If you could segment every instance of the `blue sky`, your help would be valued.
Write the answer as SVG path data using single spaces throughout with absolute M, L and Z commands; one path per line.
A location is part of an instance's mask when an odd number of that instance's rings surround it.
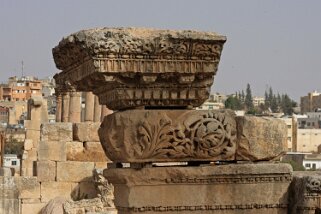
M 227 36 L 228 40 L 224 48 L 218 72 L 212 90 L 228 94 L 245 88 L 247 83 L 250 83 L 254 95 L 263 95 L 265 90 L 269 86 L 281 93 L 287 93 L 296 100 L 310 91 L 315 90 L 321 91 L 321 1 L 315 0 L 304 1 L 294 0 L 271 0 L 267 1 L 251 0 L 218 0 L 164 0 L 160 1 L 140 0 L 119 0 L 115 1 L 99 0 L 92 1 L 86 0 L 57 0 L 53 1 L 35 0 L 22 1 L 14 0 L 1 0 L 0 7 L 0 81 L 5 82 L 8 77 L 21 75 L 21 61 L 24 61 L 26 75 L 32 75 L 40 77 L 51 76 L 58 72 L 53 62 L 51 50 L 63 37 L 82 29 L 97 27 L 115 27 L 119 26 L 148 27 L 167 29 L 190 29 L 206 31 L 213 31 Z

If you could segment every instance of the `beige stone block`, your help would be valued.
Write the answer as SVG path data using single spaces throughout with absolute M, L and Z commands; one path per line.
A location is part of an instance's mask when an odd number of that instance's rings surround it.
M 73 142 L 66 142 L 66 157 L 67 161 L 81 161 L 83 159 L 84 153 L 84 146 L 83 142 L 75 141 L 71 141 Z
M 42 208 L 46 206 L 46 203 L 29 203 L 31 204 L 25 203 L 27 204 L 21 204 L 21 214 L 41 214 L 41 212 Z
M 107 163 L 109 162 L 95 162 L 95 169 L 106 169 L 107 167 Z
M 19 198 L 24 199 L 35 199 L 40 198 L 40 184 L 37 178 L 38 177 L 15 177 L 15 179 L 19 193 Z
M 92 162 L 83 162 L 73 161 L 69 161 L 67 162 L 57 162 L 57 181 L 70 182 L 78 182 L 91 180 L 93 175 L 94 163 Z
M 265 160 L 272 160 L 278 158 L 287 152 L 287 127 L 284 121 L 279 119 L 263 117 L 245 116 L 243 117 L 237 117 L 237 145 L 236 160 L 256 161 Z
M 49 181 L 55 181 L 56 177 L 56 162 L 54 161 L 38 161 L 37 164 L 37 175 L 38 179 L 40 182 Z
M 41 140 L 44 141 L 63 141 L 65 142 L 72 141 L 72 123 L 43 123 L 41 127 Z
M 89 182 L 85 181 L 87 182 L 81 182 L 76 186 L 73 188 L 71 196 L 73 200 L 77 201 L 83 199 L 92 199 L 97 197 L 98 193 L 95 186 L 93 182 Z
M 76 141 L 84 142 L 91 141 L 95 141 L 99 142 L 98 130 L 100 126 L 100 122 L 84 122 L 80 123 L 77 123 L 73 124 L 73 139 Z
M 40 198 L 30 198 L 32 199 L 27 198 L 25 199 L 21 199 L 21 203 L 24 204 L 30 204 L 41 203 L 41 202 Z
M 25 139 L 24 144 L 24 150 L 28 151 L 32 149 L 33 147 L 33 143 L 32 139 Z
M 27 159 L 29 160 L 36 161 L 38 158 L 38 153 L 36 148 L 32 148 L 32 149 L 28 151 Z
M 84 142 L 84 153 L 86 158 L 87 156 L 86 161 L 100 162 L 104 162 L 109 160 L 108 159 L 106 155 L 100 142 Z
M 71 199 L 71 196 L 72 188 L 74 184 L 71 182 L 60 182 L 50 181 L 48 182 L 42 182 L 41 185 L 41 201 L 43 202 L 47 202 L 57 197 L 62 197 L 67 199 Z
M 66 145 L 67 160 L 72 161 L 97 162 L 104 162 L 108 161 L 108 159 L 102 147 L 100 142 L 82 142 L 74 141 L 72 142 L 67 142 Z
M 62 161 L 66 161 L 66 143 L 63 141 L 42 141 L 39 143 L 38 156 L 38 160 L 43 160 Z
M 30 176 L 35 176 L 37 175 L 36 168 L 36 161 L 31 160 L 27 159 L 25 159 L 21 161 L 21 175 L 23 176 L 32 177 Z

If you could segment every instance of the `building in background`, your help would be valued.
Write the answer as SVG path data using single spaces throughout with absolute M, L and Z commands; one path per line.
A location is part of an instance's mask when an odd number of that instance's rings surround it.
M 301 110 L 301 114 L 304 114 L 308 112 L 314 112 L 316 109 L 321 108 L 321 94 L 319 92 L 315 91 L 313 92 L 311 92 L 306 96 L 301 97 L 300 102 L 301 102 L 300 104 Z

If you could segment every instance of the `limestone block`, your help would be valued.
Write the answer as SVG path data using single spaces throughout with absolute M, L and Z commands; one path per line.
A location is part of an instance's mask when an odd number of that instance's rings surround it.
M 38 160 L 43 160 L 62 161 L 66 161 L 66 143 L 63 141 L 41 141 L 40 143 L 39 141 L 38 156 Z
M 81 161 L 81 160 L 84 155 L 84 146 L 83 142 L 75 141 L 71 141 L 73 142 L 66 142 L 66 155 L 67 161 Z
M 77 161 L 96 162 L 105 162 L 108 160 L 107 158 L 100 142 L 84 142 L 84 143 L 76 141 L 72 141 L 74 142 L 67 142 L 66 145 L 67 160 L 72 161 Z
M 91 180 L 92 178 L 93 171 L 94 167 L 94 163 L 92 162 L 84 162 L 72 161 L 68 161 L 66 162 L 57 162 L 57 181 L 70 182 L 78 182 Z
M 43 202 L 47 202 L 57 197 L 62 197 L 66 199 L 71 199 L 71 194 L 73 187 L 75 184 L 71 182 L 61 182 L 50 181 L 46 182 L 41 182 L 41 201 Z
M 95 169 L 106 169 L 107 167 L 107 163 L 109 162 L 95 162 Z
M 36 161 L 31 160 L 27 158 L 27 159 L 22 160 L 21 163 L 21 175 L 24 176 L 35 176 L 37 175 L 36 168 Z
M 108 161 L 108 158 L 107 158 L 102 146 L 100 142 L 85 142 L 84 145 L 84 153 L 86 157 L 86 161 L 99 162 L 104 162 Z
M 38 161 L 37 164 L 37 175 L 38 179 L 40 182 L 49 181 L 55 181 L 56 177 L 56 162 L 54 161 L 50 161 L 47 160 L 43 161 Z
M 38 155 L 37 148 L 31 148 L 33 149 L 29 150 L 27 156 L 28 160 L 36 161 L 38 159 Z
M 282 155 L 286 153 L 287 149 L 287 126 L 282 120 L 273 118 L 261 117 L 247 116 L 242 117 L 237 117 L 237 145 L 236 160 L 248 160 L 252 161 L 269 160 L 277 159 Z
M 46 203 L 35 203 L 27 204 L 29 203 L 24 203 L 22 204 L 21 205 L 21 214 L 41 214 L 41 211 L 44 206 L 45 208 Z
M 236 214 L 242 213 L 251 214 L 263 213 L 280 214 L 287 214 L 288 197 L 287 192 L 292 179 L 292 169 L 290 165 L 286 164 L 231 164 L 227 165 L 190 167 L 161 167 L 143 168 L 139 170 L 130 168 L 104 169 L 104 175 L 108 181 L 114 185 L 115 205 L 120 214 L 127 214 L 138 213 L 135 211 L 145 212 L 149 214 L 162 213 L 182 213 L 187 214 L 200 213 L 211 214 L 209 213 Z
M 82 142 L 93 141 L 99 142 L 100 140 L 98 134 L 98 130 L 100 126 L 101 123 L 99 122 L 83 122 L 81 123 L 77 123 L 73 124 L 73 140 Z
M 100 129 L 99 133 L 102 145 L 109 159 L 115 162 L 166 162 L 189 161 L 204 161 L 235 160 L 236 140 L 236 125 L 234 112 L 227 110 L 130 110 L 125 111 L 119 111 L 105 117 Z
M 36 199 L 40 198 L 40 184 L 37 178 L 38 177 L 15 177 L 15 181 L 18 189 L 19 191 L 19 198 L 24 199 Z
M 44 141 L 62 141 L 66 142 L 68 141 L 72 141 L 72 123 L 45 123 L 41 125 L 41 140 Z
M 24 150 L 28 151 L 32 149 L 33 147 L 33 143 L 32 139 L 25 139 L 24 144 Z

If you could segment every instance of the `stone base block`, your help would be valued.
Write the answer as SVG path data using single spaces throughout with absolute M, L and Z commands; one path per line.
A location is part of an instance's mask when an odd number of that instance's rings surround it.
M 104 175 L 114 186 L 115 204 L 119 214 L 129 214 L 142 212 L 147 214 L 162 213 L 178 213 L 191 214 L 200 213 L 209 214 L 207 213 L 228 214 L 253 213 L 286 214 L 288 205 L 287 201 L 288 197 L 287 193 L 292 177 L 292 169 L 290 165 L 284 164 L 230 164 L 232 165 L 189 167 L 163 167 L 143 168 L 139 170 L 130 168 L 116 169 L 104 169 Z

